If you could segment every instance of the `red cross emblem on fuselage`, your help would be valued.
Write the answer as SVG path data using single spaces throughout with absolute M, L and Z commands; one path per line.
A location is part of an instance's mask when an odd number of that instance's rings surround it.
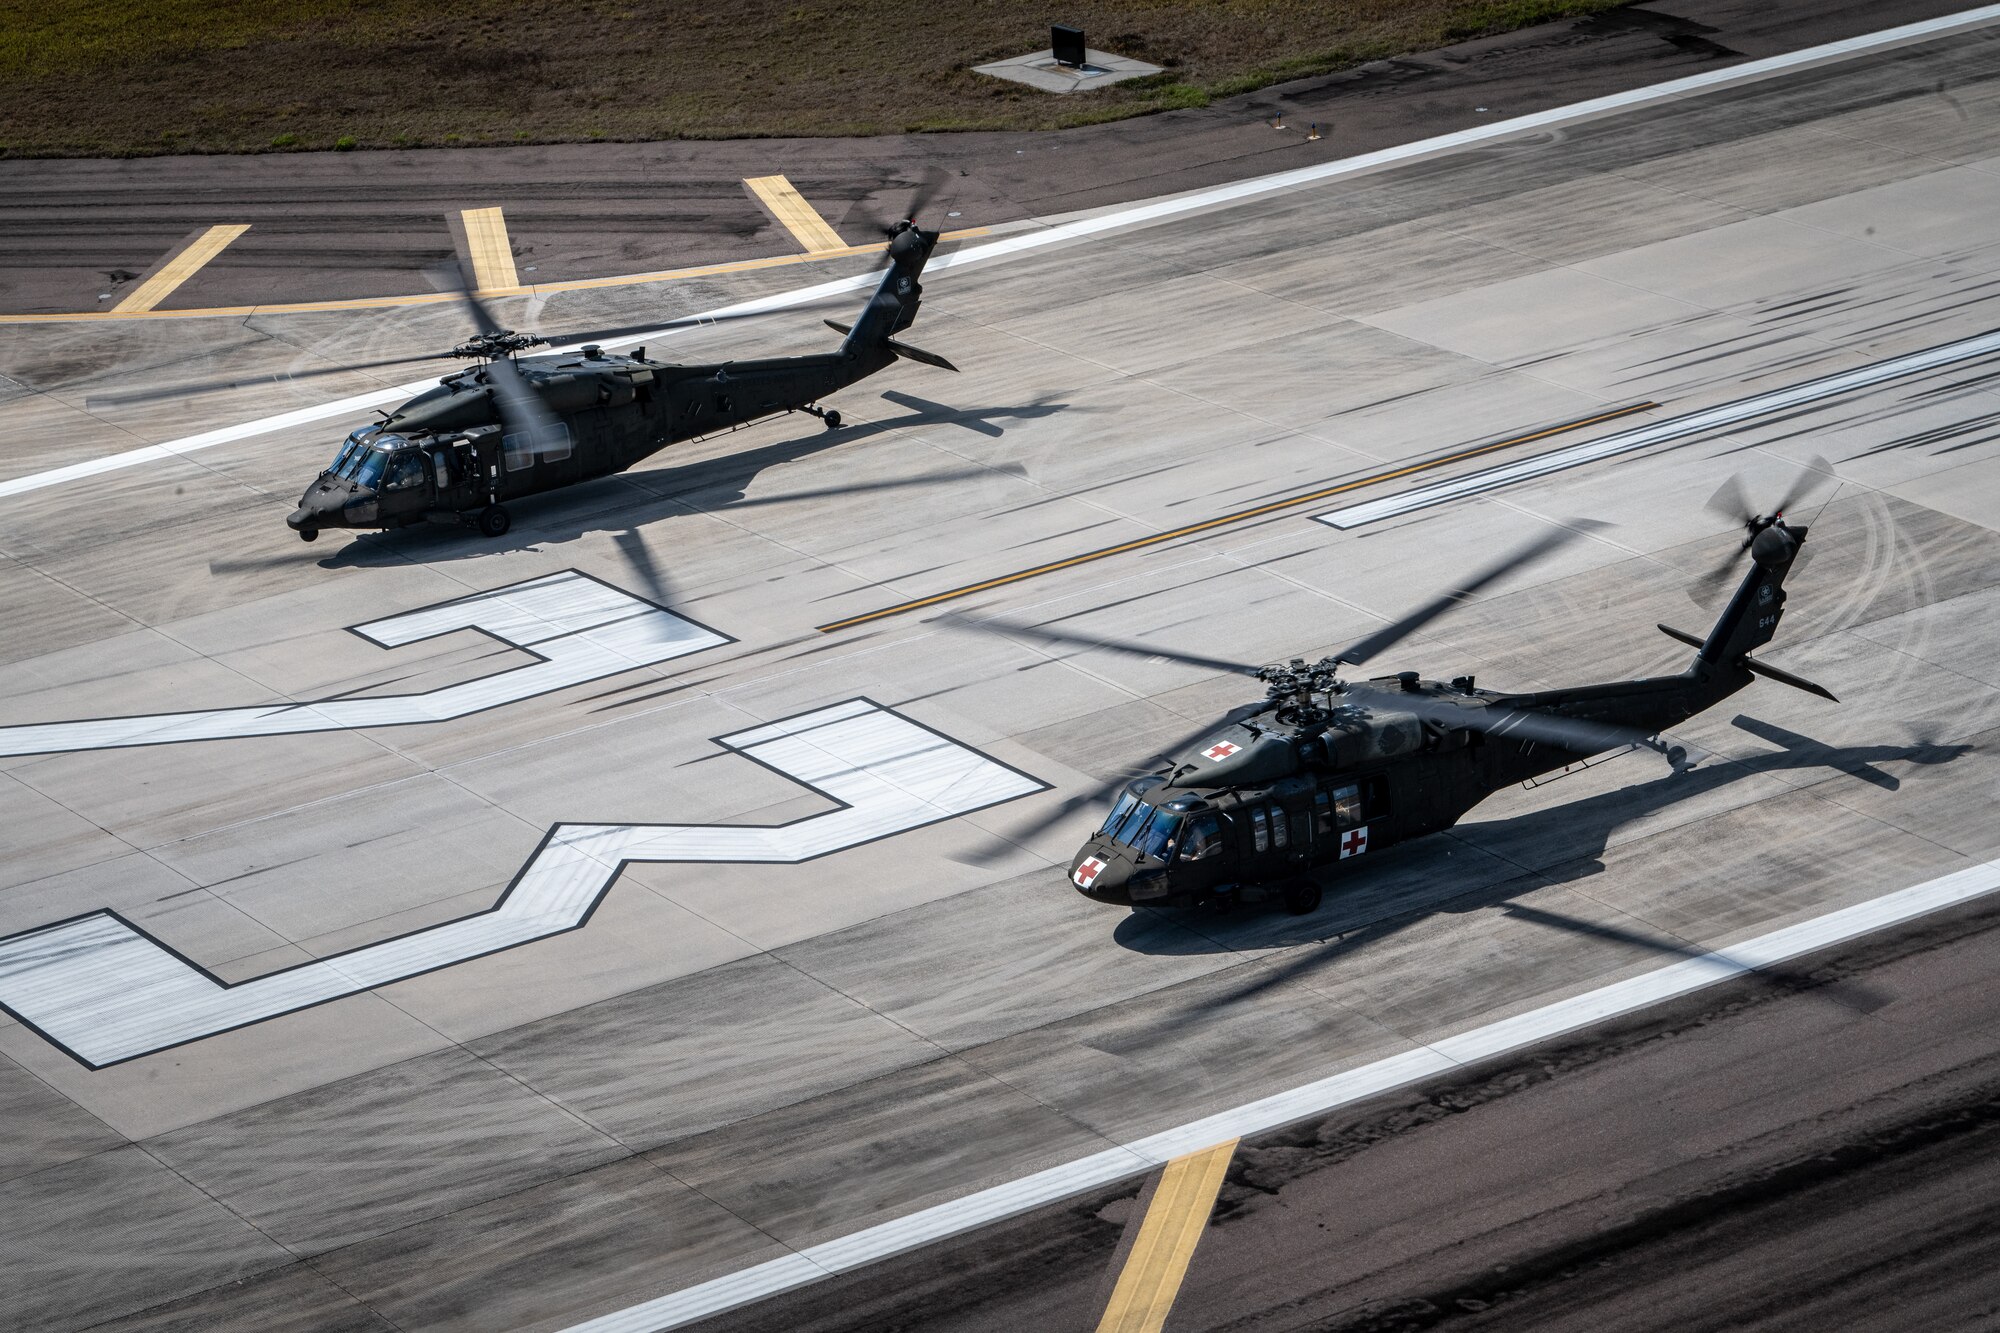
M 1368 830 L 1365 825 L 1351 830 L 1343 836 L 1339 846 L 1339 858 L 1343 860 L 1366 851 L 1368 840 Z
M 1080 887 L 1089 889 L 1095 880 L 1104 869 L 1106 863 L 1095 856 L 1084 859 L 1072 873 L 1073 881 Z
M 1212 761 L 1221 761 L 1239 752 L 1242 747 L 1227 741 L 1220 741 L 1201 752 L 1203 756 Z

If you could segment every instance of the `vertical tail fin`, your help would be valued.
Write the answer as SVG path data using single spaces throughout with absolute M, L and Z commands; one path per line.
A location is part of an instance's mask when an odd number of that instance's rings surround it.
M 850 355 L 881 348 L 890 338 L 912 325 L 923 295 L 919 277 L 938 240 L 937 232 L 927 232 L 912 224 L 903 224 L 891 239 L 888 249 L 891 265 L 843 344 L 842 351 Z
M 1784 581 L 1807 534 L 1806 527 L 1790 527 L 1777 517 L 1760 529 L 1748 545 L 1753 564 L 1699 649 L 1699 660 L 1712 664 L 1734 664 L 1774 637 L 1786 597 Z

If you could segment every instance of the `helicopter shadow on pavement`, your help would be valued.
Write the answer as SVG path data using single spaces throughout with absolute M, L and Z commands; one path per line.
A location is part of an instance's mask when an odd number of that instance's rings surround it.
M 1022 405 L 958 408 L 890 390 L 880 396 L 904 413 L 829 430 L 818 427 L 795 438 L 685 464 L 646 468 L 584 482 L 514 506 L 516 524 L 505 537 L 491 540 L 463 527 L 424 525 L 384 532 L 366 532 L 314 561 L 309 553 L 211 562 L 211 573 L 251 571 L 315 562 L 321 569 L 375 568 L 466 559 L 563 544 L 600 532 L 615 533 L 620 551 L 640 586 L 630 589 L 664 605 L 673 599 L 639 532 L 655 522 L 696 512 L 711 513 L 964 480 L 958 471 L 889 478 L 752 497 L 749 488 L 765 471 L 894 431 L 958 425 L 988 438 L 1004 437 L 1007 421 L 1033 420 L 1076 409 L 1049 393 Z
M 1678 938 L 1578 919 L 1515 901 L 1555 885 L 1578 882 L 1600 873 L 1610 837 L 1619 827 L 1754 775 L 1828 767 L 1893 791 L 1903 782 L 1878 765 L 1900 761 L 1925 766 L 1951 763 L 1975 747 L 1922 741 L 1911 745 L 1833 747 L 1746 716 L 1737 716 L 1734 726 L 1784 748 L 1740 760 L 1712 758 L 1690 770 L 1481 825 L 1481 846 L 1556 846 L 1568 852 L 1558 863 L 1460 892 L 1451 883 L 1471 842 L 1452 834 L 1422 839 L 1390 849 L 1365 872 L 1345 876 L 1317 912 L 1298 918 L 1260 907 L 1133 913 L 1113 933 L 1119 944 L 1139 952 L 1184 954 L 1273 949 L 1294 951 L 1263 959 L 1256 978 L 1213 997 L 1207 1007 L 1221 1007 L 1332 969 L 1343 959 L 1442 914 L 1467 914 L 1495 908 L 1518 920 L 1580 936 L 1616 942 L 1679 960 L 1707 952 Z M 1857 987 L 1835 982 L 1818 986 L 1830 999 L 1865 1010 L 1881 1003 Z M 1800 989 L 1815 984 L 1780 967 L 1761 970 L 1777 983 Z M 1182 929 L 1163 931 L 1144 918 L 1162 916 Z

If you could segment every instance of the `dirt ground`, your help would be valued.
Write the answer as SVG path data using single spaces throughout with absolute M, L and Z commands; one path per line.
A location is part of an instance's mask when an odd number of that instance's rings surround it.
M 1615 7 L 1621 0 L 1085 0 L 1056 13 L 997 0 L 745 0 L 724 7 L 699 0 L 533 0 L 509 5 L 450 0 L 0 0 L 0 150 L 9 156 L 92 156 L 630 140 L 1060 128 L 1207 103 L 1210 99 L 1470 37 Z M 1051 18 L 1084 27 L 1090 46 L 1162 65 L 1163 74 L 1062 98 L 971 72 L 974 66 L 1044 47 Z

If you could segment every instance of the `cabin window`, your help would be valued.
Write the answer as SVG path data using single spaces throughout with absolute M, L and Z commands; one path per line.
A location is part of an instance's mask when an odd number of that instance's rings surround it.
M 1284 809 L 1280 806 L 1274 804 L 1270 809 L 1270 821 L 1273 843 L 1276 848 L 1282 850 L 1288 846 L 1288 825 Z
M 1267 851 L 1270 845 L 1269 820 L 1265 809 L 1260 806 L 1251 810 L 1251 820 L 1254 851 L 1260 853 Z
M 1379 774 L 1362 779 L 1362 816 L 1371 819 L 1383 817 L 1387 812 L 1389 807 L 1387 779 Z
M 1192 822 L 1182 843 L 1180 856 L 1183 861 L 1197 861 L 1206 859 L 1219 852 L 1221 845 L 1219 822 L 1214 814 L 1200 816 Z
M 1333 809 L 1330 794 L 1323 790 L 1315 793 L 1313 809 L 1313 819 L 1316 835 L 1322 838 L 1330 835 L 1333 830 Z
M 454 484 L 453 471 L 448 453 L 442 450 L 435 450 L 431 454 L 436 481 L 441 490 Z
M 1363 808 L 1359 784 L 1351 784 L 1334 789 L 1333 794 L 1337 823 L 1340 828 L 1354 827 L 1363 822 Z
M 552 462 L 569 458 L 572 453 L 571 434 L 566 424 L 556 423 L 549 434 L 542 438 L 538 446 L 536 433 L 524 431 L 503 436 L 503 447 L 506 470 L 510 472 L 524 471 L 539 461 Z

